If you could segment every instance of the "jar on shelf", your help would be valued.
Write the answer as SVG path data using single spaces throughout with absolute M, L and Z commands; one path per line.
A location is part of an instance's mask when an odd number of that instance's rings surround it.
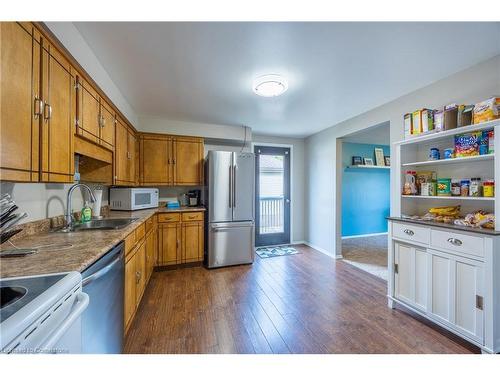
M 476 178 L 472 178 L 471 181 L 469 189 L 469 196 L 474 197 L 480 197 L 481 195 L 481 178 L 477 177 Z
M 458 179 L 452 179 L 451 182 L 451 195 L 454 196 L 460 196 L 461 194 L 461 181 Z
M 462 179 L 460 182 L 460 191 L 461 191 L 460 195 L 465 197 L 469 196 L 470 179 Z
M 483 196 L 486 197 L 494 197 L 495 183 L 493 179 L 488 179 L 490 180 L 485 180 L 483 184 Z

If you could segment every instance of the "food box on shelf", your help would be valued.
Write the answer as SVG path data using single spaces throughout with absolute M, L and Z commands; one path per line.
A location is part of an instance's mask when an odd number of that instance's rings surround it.
M 404 115 L 404 132 L 405 138 L 410 137 L 413 133 L 413 127 L 412 114 L 410 113 L 408 113 Z
M 458 108 L 457 126 L 460 127 L 467 126 L 472 124 L 472 117 L 473 113 L 474 105 L 459 105 Z
M 421 110 L 417 110 L 412 113 L 412 130 L 413 130 L 412 134 L 415 135 L 422 133 L 422 127 L 421 114 Z
M 455 104 L 449 104 L 444 108 L 443 119 L 443 126 L 442 130 L 446 130 L 455 129 L 457 126 L 458 112 L 458 106 Z
M 455 136 L 455 158 L 465 157 L 476 156 L 480 154 L 479 152 L 480 144 L 482 136 L 482 131 L 470 132 L 472 133 L 460 134 Z
M 473 123 L 478 124 L 484 122 L 491 121 L 500 118 L 500 97 L 494 97 L 476 104 L 473 110 Z
M 420 111 L 421 119 L 421 124 L 422 132 L 426 132 L 431 131 L 434 129 L 434 122 L 433 110 L 429 109 L 423 109 Z

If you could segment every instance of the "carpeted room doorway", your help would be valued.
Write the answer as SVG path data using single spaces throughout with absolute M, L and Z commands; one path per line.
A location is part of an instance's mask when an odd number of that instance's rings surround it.
M 387 266 L 387 254 L 388 250 L 387 243 L 387 234 L 373 236 L 363 237 L 346 238 L 342 239 L 342 249 L 343 261 L 385 280 L 387 280 L 388 275 Z

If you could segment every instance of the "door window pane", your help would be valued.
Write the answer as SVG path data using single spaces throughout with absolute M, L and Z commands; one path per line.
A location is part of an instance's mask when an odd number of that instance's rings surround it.
M 259 155 L 259 192 L 260 216 L 259 220 L 260 226 L 259 230 L 261 234 L 270 233 L 284 233 L 284 157 L 281 155 Z

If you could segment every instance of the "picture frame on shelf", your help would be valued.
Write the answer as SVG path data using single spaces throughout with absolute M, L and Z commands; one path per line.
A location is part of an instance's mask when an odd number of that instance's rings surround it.
M 383 149 L 381 148 L 377 148 L 377 146 L 374 150 L 375 154 L 375 159 L 377 167 L 378 166 L 385 166 L 384 153 Z
M 373 166 L 374 166 L 374 162 L 372 158 L 368 158 L 367 157 L 363 158 L 364 165 Z
M 352 165 L 354 166 L 359 165 L 363 165 L 363 158 L 360 156 L 352 156 Z
M 390 157 L 391 156 L 384 156 L 385 167 L 386 166 L 391 166 Z

